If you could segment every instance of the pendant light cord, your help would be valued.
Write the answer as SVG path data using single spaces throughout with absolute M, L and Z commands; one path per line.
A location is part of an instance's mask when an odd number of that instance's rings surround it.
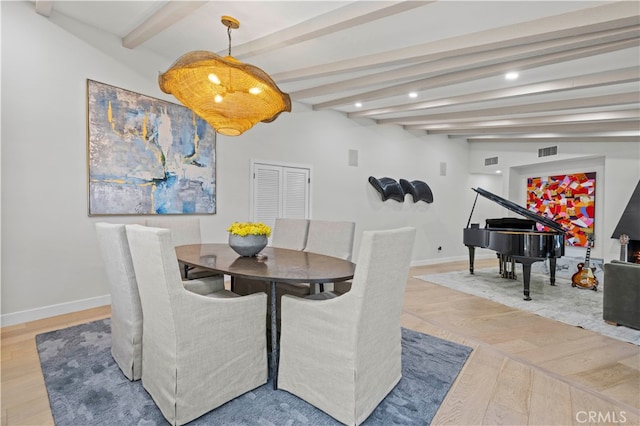
M 227 29 L 229 43 L 228 50 L 228 56 L 231 56 L 231 26 L 228 26 Z

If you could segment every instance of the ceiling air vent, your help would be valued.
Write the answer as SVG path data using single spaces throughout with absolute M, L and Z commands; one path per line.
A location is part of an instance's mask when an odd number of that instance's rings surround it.
M 557 146 L 551 146 L 553 147 L 541 148 L 538 151 L 538 157 L 544 157 L 548 156 L 557 155 Z
M 491 157 L 489 158 L 485 158 L 484 163 L 485 166 L 488 166 L 498 164 L 498 157 Z

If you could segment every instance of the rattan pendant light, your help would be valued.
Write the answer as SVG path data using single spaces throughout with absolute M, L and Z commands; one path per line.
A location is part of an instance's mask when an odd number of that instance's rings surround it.
M 220 134 L 231 136 L 238 136 L 259 122 L 272 122 L 283 111 L 291 112 L 291 102 L 288 94 L 281 92 L 273 80 L 259 68 L 239 61 L 231 56 L 231 29 L 239 29 L 239 22 L 234 18 L 224 15 L 220 20 L 226 26 L 229 40 L 229 56 L 222 57 L 209 51 L 193 51 L 182 56 L 164 73 L 159 76 L 159 84 L 162 91 L 173 95 L 183 104 L 207 122 Z

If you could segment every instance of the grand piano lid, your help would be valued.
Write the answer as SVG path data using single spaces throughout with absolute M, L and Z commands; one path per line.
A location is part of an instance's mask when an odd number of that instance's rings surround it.
M 564 234 L 566 231 L 561 225 L 554 221 L 528 210 L 525 208 L 479 187 L 477 188 L 471 188 L 476 192 L 486 198 L 493 201 L 510 210 L 534 221 Z

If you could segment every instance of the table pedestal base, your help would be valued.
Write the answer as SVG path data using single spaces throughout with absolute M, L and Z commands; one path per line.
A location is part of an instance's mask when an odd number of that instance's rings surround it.
M 270 368 L 273 385 L 273 389 L 277 390 L 277 383 L 279 350 L 278 341 L 277 319 L 276 306 L 276 281 L 270 281 L 271 305 L 270 304 L 271 318 L 271 351 Z

